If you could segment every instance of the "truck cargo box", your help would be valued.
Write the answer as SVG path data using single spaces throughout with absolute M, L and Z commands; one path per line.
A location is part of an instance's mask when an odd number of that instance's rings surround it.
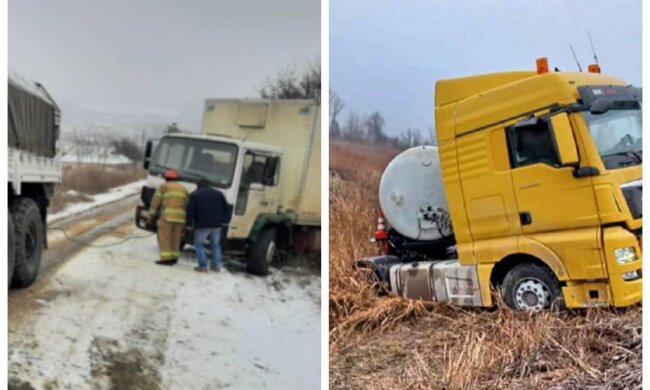
M 40 156 L 51 158 L 56 155 L 56 141 L 58 137 L 59 119 L 59 111 L 57 105 L 41 85 L 30 81 L 14 73 L 10 73 L 8 83 L 8 135 L 9 147 L 14 148 Z
M 250 100 L 228 99 L 208 99 L 205 103 L 202 127 L 202 133 L 210 135 L 224 135 L 242 140 L 281 147 L 284 153 L 280 169 L 281 193 L 279 199 L 281 210 L 296 214 L 298 224 L 309 225 L 320 225 L 320 105 L 312 100 Z

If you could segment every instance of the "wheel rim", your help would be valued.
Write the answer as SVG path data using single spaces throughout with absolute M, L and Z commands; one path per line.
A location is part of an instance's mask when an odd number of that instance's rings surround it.
M 539 311 L 551 305 L 551 292 L 547 285 L 540 280 L 535 278 L 525 278 L 518 283 L 514 291 L 514 298 L 517 309 L 527 311 Z
M 276 249 L 275 242 L 273 241 L 271 241 L 268 247 L 266 255 L 266 260 L 267 264 L 271 264 L 274 258 Z

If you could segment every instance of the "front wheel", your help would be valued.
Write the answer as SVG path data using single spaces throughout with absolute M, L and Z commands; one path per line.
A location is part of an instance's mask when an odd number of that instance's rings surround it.
M 8 213 L 8 286 L 11 286 L 11 281 L 13 276 L 15 260 L 15 237 L 13 217 L 10 211 Z
M 519 311 L 540 311 L 549 308 L 557 302 L 561 304 L 561 290 L 560 285 L 556 277 L 548 268 L 536 264 L 526 263 L 515 266 L 507 273 L 500 287 L 501 294 L 505 302 L 511 309 Z
M 40 213 L 38 205 L 32 199 L 26 198 L 22 198 L 13 203 L 11 210 L 11 214 L 14 219 L 14 260 L 15 258 L 12 282 L 16 287 L 26 287 L 33 283 L 37 276 L 40 264 L 44 243 L 44 225 Z
M 266 228 L 261 233 L 257 240 L 253 243 L 249 249 L 247 261 L 247 272 L 257 275 L 263 276 L 268 274 L 270 265 L 276 257 L 277 253 L 276 232 L 276 228 Z

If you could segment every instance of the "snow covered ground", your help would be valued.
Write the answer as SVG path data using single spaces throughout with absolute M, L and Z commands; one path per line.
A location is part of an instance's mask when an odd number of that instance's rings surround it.
M 320 387 L 320 276 L 300 268 L 284 268 L 265 278 L 254 277 L 239 271 L 237 265 L 229 262 L 222 273 L 199 274 L 193 271 L 194 257 L 192 252 L 185 252 L 179 264 L 173 267 L 162 267 L 152 263 L 157 257 L 156 239 L 152 236 L 105 248 L 90 248 L 78 253 L 28 297 L 36 307 L 27 317 L 9 313 L 9 376 L 13 384 L 30 385 L 34 388 L 78 388 L 207 389 L 226 388 L 249 389 L 315 389 Z M 110 244 L 130 235 L 142 236 L 143 232 L 131 226 L 125 226 L 94 244 Z
M 92 196 L 88 194 L 88 197 L 92 199 L 90 202 L 74 203 L 70 204 L 63 210 L 54 214 L 48 215 L 48 222 L 51 223 L 77 214 L 82 212 L 87 211 L 99 206 L 119 200 L 140 192 L 146 180 L 142 180 L 122 186 L 114 188 L 108 192 Z
M 133 163 L 133 161 L 123 155 L 116 152 L 114 146 L 102 145 L 78 145 L 68 142 L 63 142 L 61 146 L 61 161 L 64 163 L 87 164 L 114 165 L 124 165 Z

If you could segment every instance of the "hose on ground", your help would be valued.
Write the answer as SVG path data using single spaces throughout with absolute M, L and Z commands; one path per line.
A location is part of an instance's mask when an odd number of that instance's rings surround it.
M 69 241 L 83 246 L 94 248 L 105 248 L 120 245 L 130 240 L 135 239 L 142 239 L 149 238 L 157 233 L 152 233 L 144 235 L 129 235 L 119 241 L 107 244 L 98 245 L 83 241 L 70 237 L 64 228 L 54 227 L 48 227 L 47 230 L 54 230 L 62 232 L 64 237 Z

